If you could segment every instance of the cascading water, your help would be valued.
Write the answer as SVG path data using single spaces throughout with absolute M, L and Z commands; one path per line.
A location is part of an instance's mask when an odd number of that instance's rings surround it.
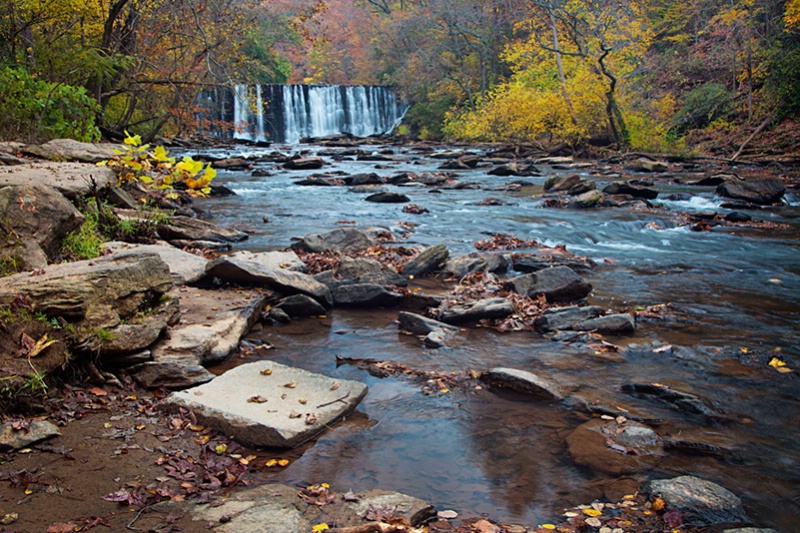
M 202 109 L 203 129 L 210 129 L 213 134 L 251 141 L 297 142 L 304 137 L 322 137 L 344 133 L 360 136 L 366 136 L 387 133 L 394 129 L 402 118 L 407 108 L 400 102 L 393 88 L 378 86 L 297 85 L 239 85 L 231 90 L 203 93 L 198 100 Z M 232 121 L 234 128 L 223 128 L 218 125 Z

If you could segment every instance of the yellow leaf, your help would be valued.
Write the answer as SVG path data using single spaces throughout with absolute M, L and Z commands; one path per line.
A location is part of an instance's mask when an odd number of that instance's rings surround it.
M 216 453 L 219 454 L 223 454 L 228 449 L 227 444 L 223 443 L 222 444 L 218 444 L 215 448 Z
M 169 161 L 168 152 L 164 147 L 159 145 L 154 150 L 154 157 L 156 161 L 163 162 Z
M 290 461 L 287 459 L 281 459 L 277 461 L 277 464 L 282 467 L 284 467 L 288 465 Z
M 544 529 L 551 530 L 555 530 L 556 528 L 556 526 L 552 524 L 546 523 L 548 524 L 542 524 L 540 527 Z
M 601 516 L 602 512 L 595 509 L 585 509 L 584 508 L 583 513 L 588 516 L 593 517 Z
M 321 487 L 326 489 L 330 488 L 330 485 L 327 483 L 323 483 L 322 482 Z
M 268 461 L 265 464 L 266 467 L 272 467 L 279 463 L 278 462 L 276 459 L 272 459 Z
M 216 170 L 211 167 L 211 163 L 208 163 L 208 164 L 205 169 L 204 175 L 209 182 L 215 178 L 217 174 Z
M 127 145 L 132 146 L 137 146 L 141 145 L 142 140 L 140 135 L 136 135 L 132 136 L 126 131 L 125 130 L 126 137 L 123 142 Z
M 38 355 L 48 347 L 58 341 L 54 339 L 48 339 L 48 335 L 46 334 L 37 341 L 32 348 L 30 352 L 29 357 L 35 357 Z
M 327 530 L 331 528 L 325 523 L 321 523 L 312 527 L 312 533 L 319 533 Z
M 665 501 L 661 498 L 657 498 L 652 502 L 652 506 L 651 508 L 656 511 L 664 510 L 665 506 Z
M 769 366 L 771 366 L 776 369 L 781 367 L 785 367 L 786 366 L 785 362 L 776 357 L 774 357 L 769 361 Z

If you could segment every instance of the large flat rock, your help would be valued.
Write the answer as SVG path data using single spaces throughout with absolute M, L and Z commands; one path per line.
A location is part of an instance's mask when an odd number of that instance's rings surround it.
M 196 282 L 204 276 L 208 260 L 201 256 L 190 253 L 169 245 L 156 244 L 148 245 L 112 241 L 105 244 L 106 248 L 113 252 L 114 257 L 136 256 L 143 253 L 155 253 L 167 264 L 174 281 L 178 285 L 190 284 Z
M 353 411 L 366 394 L 369 387 L 362 383 L 348 380 L 341 380 L 268 361 L 259 361 L 237 367 L 205 384 L 172 394 L 164 403 L 168 409 L 184 408 L 193 411 L 199 422 L 232 437 L 246 446 L 293 448 L 305 442 Z
M 37 184 L 48 185 L 58 190 L 67 197 L 73 197 L 79 194 L 90 192 L 92 179 L 97 183 L 98 188 L 102 188 L 117 182 L 117 178 L 113 170 L 90 163 L 42 162 L 11 166 L 0 166 L 0 186 Z

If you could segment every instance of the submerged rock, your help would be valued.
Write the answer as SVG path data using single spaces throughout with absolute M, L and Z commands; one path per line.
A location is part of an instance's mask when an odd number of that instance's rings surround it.
M 661 462 L 662 448 L 658 435 L 648 426 L 629 420 L 625 421 L 594 419 L 579 426 L 567 437 L 568 451 L 576 463 L 586 466 L 596 471 L 615 475 L 632 474 L 653 468 Z
M 405 195 L 399 193 L 389 192 L 379 192 L 369 196 L 365 198 L 365 201 L 377 203 L 406 203 L 410 201 L 409 197 Z
M 493 387 L 509 389 L 522 393 L 540 397 L 550 400 L 559 400 L 563 399 L 564 395 L 563 387 L 553 382 L 548 379 L 527 371 L 510 368 L 499 368 L 494 368 L 483 374 L 482 379 L 488 384 Z
M 645 492 L 654 497 L 662 497 L 668 509 L 677 509 L 683 514 L 683 524 L 698 526 L 709 526 L 717 524 L 734 523 L 742 523 L 748 521 L 740 499 L 728 490 L 714 483 L 692 476 L 682 476 L 670 479 L 651 481 L 645 488 Z
M 621 386 L 622 391 L 636 396 L 647 397 L 653 397 L 669 404 L 682 411 L 690 413 L 713 417 L 719 416 L 719 413 L 707 406 L 703 400 L 696 395 L 676 390 L 666 385 L 655 383 L 632 383 Z
M 547 332 L 559 330 L 580 329 L 572 327 L 576 324 L 599 316 L 603 313 L 603 309 L 598 306 L 568 306 L 570 307 L 549 308 L 541 316 L 535 320 L 534 325 L 538 330 Z
M 322 168 L 324 165 L 324 161 L 320 158 L 295 158 L 284 163 L 284 168 L 288 170 L 314 170 Z
M 303 317 L 324 315 L 327 309 L 314 299 L 304 294 L 295 294 L 287 297 L 281 300 L 276 304 L 275 308 L 284 311 L 288 317 Z
M 634 319 L 630 314 L 624 313 L 600 316 L 581 321 L 573 324 L 572 329 L 586 331 L 594 331 L 606 335 L 624 335 L 633 333 L 635 330 L 635 323 Z
M 338 380 L 322 375 L 268 361 L 260 361 L 239 366 L 203 385 L 171 394 L 164 402 L 164 407 L 172 412 L 182 408 L 192 411 L 200 424 L 207 426 L 233 438 L 246 446 L 290 448 L 296 447 L 329 427 L 354 410 L 367 393 L 367 386 L 359 382 L 348 380 Z
M 618 195 L 622 194 L 631 196 L 635 198 L 651 199 L 656 199 L 658 195 L 658 191 L 649 188 L 636 186 L 623 181 L 615 181 L 604 188 L 602 192 L 608 195 Z

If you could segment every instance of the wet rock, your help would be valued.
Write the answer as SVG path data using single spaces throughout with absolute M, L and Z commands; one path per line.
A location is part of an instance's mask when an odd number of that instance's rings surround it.
M 270 177 L 274 174 L 273 173 L 266 169 L 262 168 L 256 168 L 251 172 L 251 176 L 254 177 Z
M 568 267 L 558 266 L 523 275 L 512 279 L 507 284 L 516 292 L 534 298 L 541 294 L 545 296 L 548 302 L 563 302 L 580 300 L 586 297 L 592 290 L 592 286 L 584 280 Z
M 576 196 L 596 189 L 596 184 L 592 181 L 581 178 L 578 174 L 573 174 L 565 177 L 555 176 L 547 180 L 544 185 L 544 190 L 554 192 L 564 192 L 571 196 Z
M 378 185 L 383 183 L 382 178 L 378 174 L 374 173 L 365 173 L 361 174 L 355 174 L 355 175 L 343 178 L 343 181 L 348 185 L 352 185 L 356 186 L 361 185 Z
M 337 271 L 338 276 L 344 279 L 357 279 L 368 274 L 380 273 L 382 269 L 381 263 L 375 260 L 360 257 L 354 258 L 346 256 L 341 259 L 339 267 Z
M 409 276 L 419 277 L 430 273 L 442 266 L 449 256 L 449 252 L 445 244 L 440 244 L 426 249 L 409 261 L 403 266 L 402 273 L 405 276 Z
M 11 270 L 18 272 L 43 267 L 48 264 L 48 258 L 53 258 L 59 252 L 62 243 L 67 234 L 80 228 L 85 218 L 63 195 L 53 188 L 42 185 L 14 185 L 0 188 L 0 221 L 2 221 L 2 238 L 0 238 L 0 255 Z
M 294 238 L 297 240 L 290 247 L 295 250 L 318 253 L 323 252 L 328 250 L 347 253 L 350 252 L 359 252 L 378 244 L 377 240 L 365 232 L 352 228 L 338 228 L 325 233 L 310 234 L 300 238 Z
M 136 381 L 144 387 L 153 388 L 162 386 L 170 388 L 184 388 L 213 379 L 213 374 L 204 369 L 202 365 L 222 362 L 237 348 L 241 339 L 257 320 L 265 305 L 268 294 L 256 291 L 245 291 L 205 290 L 188 287 L 180 287 L 172 290 L 170 295 L 180 300 L 181 321 L 168 329 L 169 335 L 159 340 L 151 349 L 153 361 L 132 367 L 129 372 Z
M 459 330 L 456 327 L 413 313 L 401 311 L 398 316 L 399 328 L 412 334 L 425 336 L 424 341 L 425 346 L 432 348 L 438 348 L 444 346 L 447 340 L 453 336 Z
M 12 424 L 10 423 L 0 425 L 0 452 L 6 452 L 25 448 L 44 440 L 60 435 L 59 428 L 49 421 L 42 421 L 32 420 L 27 429 L 15 430 Z
M 660 463 L 662 454 L 660 441 L 656 433 L 648 426 L 629 420 L 621 421 L 613 420 L 593 419 L 577 427 L 566 439 L 569 452 L 575 462 L 588 467 L 595 471 L 615 475 L 632 474 L 651 469 Z
M 411 200 L 405 195 L 399 193 L 389 192 L 378 192 L 369 196 L 365 198 L 365 201 L 376 203 L 406 203 Z
M 629 170 L 643 172 L 666 172 L 669 167 L 668 163 L 661 161 L 656 161 L 645 158 L 640 158 L 629 162 L 626 164 L 625 168 Z
M 358 306 L 369 307 L 378 306 L 382 307 L 398 305 L 402 302 L 404 297 L 401 293 L 393 292 L 380 285 L 365 283 L 356 283 L 337 286 L 331 290 L 335 306 Z
M 160 236 L 164 239 L 169 241 L 178 240 L 226 242 L 238 242 L 248 239 L 248 234 L 237 230 L 222 227 L 212 223 L 195 218 L 180 216 L 172 216 L 167 223 L 158 225 L 157 230 Z
M 744 213 L 737 211 L 733 211 L 733 212 L 726 214 L 724 218 L 727 221 L 736 223 L 747 222 L 753 218 Z
M 597 206 L 603 198 L 603 194 L 597 190 L 591 190 L 575 197 L 568 205 L 572 208 L 588 208 Z
M 721 532 L 723 533 L 778 533 L 776 529 L 768 528 L 742 527 L 744 528 L 726 529 Z
M 172 412 L 182 408 L 194 412 L 198 422 L 233 438 L 245 446 L 292 448 L 305 442 L 352 412 L 367 393 L 367 385 L 351 380 L 338 380 L 322 375 L 268 361 L 262 361 L 242 365 L 232 369 L 208 383 L 172 394 L 164 401 L 164 407 Z M 258 396 L 259 402 L 247 401 Z
M 582 322 L 599 316 L 603 313 L 603 309 L 598 306 L 568 306 L 570 307 L 551 308 L 545 311 L 540 318 L 535 319 L 534 325 L 537 330 L 546 332 L 560 330 L 581 329 L 579 328 L 573 328 L 574 324 Z
M 267 315 L 263 317 L 266 322 L 270 324 L 285 324 L 291 322 L 291 317 L 283 310 L 277 307 L 273 307 L 265 314 Z
M 513 313 L 514 311 L 513 305 L 507 300 L 503 298 L 491 298 L 465 304 L 453 305 L 442 311 L 439 318 L 445 322 L 451 323 L 476 322 L 485 318 L 503 318 Z
M 283 164 L 284 168 L 288 170 L 314 170 L 322 168 L 324 165 L 324 161 L 320 158 L 298 158 L 287 161 Z
M 573 394 L 569 399 L 570 405 L 576 405 L 592 414 L 599 415 L 605 415 L 615 417 L 623 417 L 627 419 L 649 425 L 658 425 L 663 423 L 663 419 L 654 416 L 644 411 L 626 406 L 620 406 L 618 402 L 612 403 L 596 399 L 589 399 L 581 394 Z M 662 443 L 667 442 L 662 438 Z
M 250 162 L 243 158 L 236 157 L 232 158 L 227 158 L 219 160 L 213 163 L 214 168 L 221 170 L 244 170 L 250 167 Z
M 472 272 L 505 272 L 508 268 L 508 261 L 503 255 L 494 253 L 476 252 L 470 252 L 468 254 L 448 259 L 443 268 L 444 271 L 451 273 L 460 278 Z
M 191 284 L 201 279 L 205 274 L 208 260 L 201 256 L 184 251 L 172 246 L 156 244 L 152 245 L 134 244 L 114 241 L 103 244 L 117 257 L 135 256 L 142 254 L 157 254 L 168 266 L 173 279 L 176 285 Z
M 299 180 L 293 183 L 299 186 L 337 186 L 345 183 L 337 178 L 327 178 L 311 176 L 302 180 Z
M 527 371 L 517 369 L 497 367 L 499 368 L 494 368 L 483 374 L 482 379 L 492 387 L 508 389 L 518 392 L 544 398 L 550 400 L 559 400 L 563 399 L 564 395 L 563 387 L 553 382 L 548 379 Z
M 206 276 L 233 283 L 266 286 L 285 294 L 305 294 L 314 298 L 322 304 L 329 307 L 333 304 L 329 288 L 309 275 L 280 268 L 275 268 L 264 264 L 246 254 L 235 254 L 230 256 L 222 256 L 210 262 L 207 267 Z
M 488 172 L 489 175 L 502 176 L 534 176 L 540 174 L 539 170 L 532 164 L 515 162 L 509 162 L 495 167 Z
M 754 203 L 761 205 L 771 205 L 780 202 L 785 192 L 785 187 L 782 181 L 777 178 L 763 178 L 750 180 L 726 179 L 716 188 L 716 193 L 722 196 Z
M 620 195 L 622 194 L 631 196 L 635 198 L 654 199 L 658 197 L 658 191 L 649 188 L 636 186 L 623 181 L 615 181 L 604 188 L 602 192 L 608 195 Z
M 622 391 L 638 397 L 652 397 L 667 403 L 682 411 L 694 414 L 698 414 L 706 416 L 715 417 L 719 415 L 716 411 L 707 406 L 701 398 L 695 395 L 673 389 L 666 385 L 654 383 L 632 383 L 621 386 Z
M 596 263 L 589 258 L 576 255 L 556 247 L 557 248 L 544 248 L 533 253 L 515 254 L 511 255 L 511 262 L 513 270 L 520 272 L 527 273 L 535 272 L 556 266 L 565 266 L 575 270 L 590 270 L 596 267 Z
M 276 307 L 284 312 L 290 317 L 303 317 L 324 315 L 327 309 L 314 299 L 304 294 L 296 294 L 285 298 L 276 303 Z
M 446 170 L 466 170 L 476 168 L 481 161 L 481 158 L 473 154 L 465 154 L 452 161 L 445 163 L 439 167 L 439 169 Z
M 741 500 L 735 495 L 719 485 L 693 476 L 681 476 L 672 479 L 652 481 L 644 487 L 645 493 L 655 497 L 661 497 L 665 502 L 667 509 L 676 509 L 682 513 L 684 525 L 709 526 L 717 524 L 748 522 Z
M 632 334 L 635 330 L 635 322 L 632 315 L 625 313 L 601 316 L 574 323 L 572 329 L 586 331 L 594 331 L 606 335 L 621 335 Z
M 266 269 L 281 269 L 303 273 L 307 272 L 307 266 L 293 251 L 286 251 L 252 252 L 245 250 L 241 250 L 227 256 L 254 262 Z
M 155 253 L 117 258 L 113 256 L 84 261 L 47 266 L 42 274 L 34 276 L 25 273 L 4 277 L 0 283 L 0 306 L 8 307 L 17 296 L 25 296 L 31 301 L 36 311 L 51 317 L 62 317 L 77 327 L 77 342 L 84 342 L 96 331 L 113 327 L 135 316 L 141 307 L 149 304 L 172 287 L 173 281 L 167 266 Z
M 77 161 L 91 163 L 96 163 L 101 161 L 110 159 L 115 156 L 114 150 L 124 150 L 123 146 L 111 143 L 87 143 L 78 141 L 71 139 L 55 139 L 41 145 L 31 145 L 27 146 L 23 149 L 23 153 L 54 161 Z

